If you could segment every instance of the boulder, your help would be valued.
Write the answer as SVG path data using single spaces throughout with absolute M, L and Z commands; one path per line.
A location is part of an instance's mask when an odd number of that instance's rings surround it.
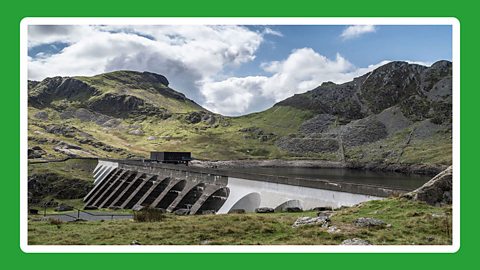
M 342 242 L 341 245 L 371 245 L 371 243 L 369 241 L 360 239 L 358 238 L 353 238 L 351 239 L 347 239 Z
M 204 210 L 200 213 L 203 215 L 211 215 L 217 213 L 213 210 Z
M 128 132 L 128 133 L 132 135 L 136 135 L 139 136 L 144 135 L 144 132 L 140 129 L 134 129 L 136 130 L 132 130 Z
M 40 158 L 47 153 L 44 150 L 38 146 L 34 146 L 34 147 L 28 149 L 28 159 Z
M 269 207 L 262 207 L 260 208 L 256 208 L 255 211 L 257 213 L 273 213 L 274 211 L 274 209 Z
M 354 221 L 355 226 L 360 227 L 382 227 L 386 226 L 386 223 L 383 221 L 379 219 L 371 218 L 366 218 L 362 217 L 357 219 Z
M 431 205 L 452 204 L 452 165 L 445 170 L 441 172 L 429 181 L 422 186 L 415 190 L 402 196 L 405 198 L 413 200 L 423 201 Z
M 194 124 L 198 123 L 202 121 L 202 115 L 198 112 L 192 112 L 186 116 L 185 119 L 188 123 L 193 124 Z
M 48 113 L 44 111 L 40 111 L 34 114 L 35 119 L 36 118 L 42 120 L 47 120 L 48 118 Z
M 328 216 L 321 216 L 319 217 L 300 217 L 296 220 L 292 226 L 294 228 L 307 225 L 320 225 L 323 227 L 328 227 L 330 220 Z

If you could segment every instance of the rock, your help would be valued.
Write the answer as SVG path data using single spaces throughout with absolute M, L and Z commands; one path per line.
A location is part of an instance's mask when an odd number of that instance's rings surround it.
M 185 119 L 188 123 L 193 124 L 194 124 L 198 123 L 202 121 L 202 115 L 198 112 L 192 112 L 186 116 Z
M 340 133 L 343 141 L 346 146 L 356 146 L 365 144 L 373 142 L 386 138 L 388 134 L 386 126 L 380 121 L 376 117 L 372 116 L 359 120 L 353 121 L 346 125 L 342 126 L 334 132 Z
M 322 212 L 318 212 L 317 215 L 318 217 L 327 216 L 325 217 L 330 217 L 332 214 L 332 212 L 330 211 L 320 211 Z
M 441 172 L 426 183 L 422 186 L 415 190 L 402 196 L 405 198 L 413 200 L 423 201 L 431 205 L 452 204 L 452 165 L 445 170 Z
M 45 127 L 46 132 L 54 134 L 60 135 L 71 138 L 75 137 L 78 130 L 77 128 L 65 125 L 56 125 L 52 124 Z
M 144 135 L 144 132 L 143 131 L 139 129 L 137 129 L 127 132 L 132 135 L 136 135 L 139 136 Z
M 177 209 L 179 210 L 175 210 L 174 213 L 176 215 L 189 215 L 190 211 L 189 209 Z
M 274 211 L 274 209 L 272 208 L 266 207 L 262 207 L 260 208 L 256 208 L 255 211 L 257 213 L 273 213 Z
M 57 143 L 57 147 L 60 149 L 72 149 L 81 150 L 82 148 L 80 146 L 73 144 L 68 143 L 63 141 L 59 141 L 61 142 Z
M 245 209 L 233 209 L 229 211 L 229 215 L 230 213 L 237 214 L 242 214 L 246 213 Z
M 71 206 L 63 204 L 61 204 L 55 208 L 54 211 L 60 212 L 67 211 L 72 211 L 74 208 Z
M 200 213 L 203 215 L 211 215 L 217 213 L 213 210 L 204 210 Z
M 371 245 L 371 243 L 369 241 L 360 239 L 358 238 L 354 238 L 352 239 L 347 239 L 342 242 L 341 245 Z
M 150 136 L 146 139 L 149 140 L 155 140 L 158 139 L 154 136 Z
M 138 240 L 134 240 L 129 244 L 132 245 L 141 245 L 141 244 Z
M 277 136 L 273 133 L 268 133 L 257 127 L 247 127 L 249 128 L 245 128 L 238 130 L 241 132 L 245 133 L 247 134 L 243 137 L 246 139 L 256 139 L 262 141 L 268 141 L 273 139 Z
M 292 226 L 294 228 L 307 225 L 320 225 L 323 227 L 328 227 L 330 221 L 329 217 L 325 216 L 322 216 L 318 217 L 300 217 L 296 220 Z
M 41 147 L 37 146 L 35 146 L 33 147 L 28 149 L 28 159 L 31 159 L 40 158 L 44 155 L 46 154 L 46 150 L 45 152 Z
M 47 120 L 48 118 L 48 113 L 44 111 L 40 111 L 34 114 L 35 119 L 36 118 L 42 120 Z
M 121 121 L 117 119 L 111 119 L 107 121 L 100 125 L 104 126 L 102 127 L 107 127 L 111 128 L 116 127 L 121 123 Z
M 387 224 L 385 222 L 379 219 L 371 218 L 366 218 L 362 217 L 357 219 L 354 221 L 355 226 L 362 227 L 383 227 Z
M 328 226 L 327 233 L 332 234 L 340 232 L 341 230 L 339 229 L 335 226 L 330 226 L 329 228 Z
M 335 116 L 328 114 L 320 114 L 304 122 L 300 127 L 299 131 L 305 134 L 320 133 L 321 133 L 325 131 L 335 122 L 336 118 Z

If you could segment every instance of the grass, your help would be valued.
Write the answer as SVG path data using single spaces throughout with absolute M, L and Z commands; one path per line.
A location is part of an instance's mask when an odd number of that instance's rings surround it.
M 356 237 L 367 240 L 374 244 L 383 245 L 451 245 L 451 207 L 433 207 L 420 202 L 408 201 L 404 199 L 391 198 L 383 200 L 367 202 L 350 208 L 346 208 L 336 211 L 332 218 L 332 225 L 336 226 L 341 231 L 332 234 L 328 233 L 326 228 L 314 225 L 292 228 L 291 226 L 299 216 L 315 216 L 315 212 L 261 214 L 242 214 L 187 216 L 175 216 L 168 213 L 161 221 L 153 222 L 136 222 L 132 220 L 124 220 L 97 222 L 77 222 L 65 223 L 60 226 L 44 221 L 28 221 L 28 242 L 32 245 L 128 245 L 135 240 L 144 245 L 199 245 L 203 244 L 218 245 L 232 244 L 237 245 L 335 245 L 340 244 L 343 240 Z M 381 219 L 392 225 L 381 229 L 363 228 L 355 227 L 352 221 L 359 217 L 371 217 Z
M 41 174 L 53 173 L 65 178 L 69 178 L 76 177 L 74 178 L 90 182 L 94 181 L 92 173 L 97 164 L 97 160 L 93 159 L 71 159 L 61 162 L 37 163 L 30 162 L 28 166 L 28 175 Z

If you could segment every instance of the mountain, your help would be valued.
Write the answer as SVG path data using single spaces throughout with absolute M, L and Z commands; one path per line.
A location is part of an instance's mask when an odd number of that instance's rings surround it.
M 287 98 L 265 111 L 238 117 L 227 117 L 210 112 L 178 92 L 168 87 L 169 81 L 162 75 L 146 72 L 118 71 L 90 77 L 59 77 L 47 78 L 40 82 L 29 81 L 29 158 L 58 158 L 68 156 L 130 157 L 146 156 L 150 150 L 191 151 L 196 158 L 207 159 L 318 159 L 336 161 L 355 166 L 425 165 L 444 166 L 451 164 L 452 128 L 452 63 L 447 61 L 440 61 L 429 67 L 401 62 L 391 62 L 351 81 L 343 84 L 325 83 L 310 91 Z

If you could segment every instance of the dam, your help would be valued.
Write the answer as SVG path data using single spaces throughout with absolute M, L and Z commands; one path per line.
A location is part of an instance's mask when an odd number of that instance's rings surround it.
M 334 181 L 327 179 L 315 179 L 298 177 L 227 170 L 202 168 L 153 162 L 148 160 L 127 160 L 99 159 L 94 172 L 94 188 L 84 197 L 85 206 L 104 208 L 140 209 L 145 207 L 154 208 L 161 208 L 171 212 L 181 209 L 190 214 L 216 213 L 223 214 L 238 210 L 252 212 L 261 207 L 267 207 L 282 211 L 289 207 L 298 207 L 306 210 L 318 207 L 328 207 L 337 208 L 343 206 L 349 206 L 369 200 L 376 200 L 407 191 L 399 188 L 392 188 L 376 185 Z

